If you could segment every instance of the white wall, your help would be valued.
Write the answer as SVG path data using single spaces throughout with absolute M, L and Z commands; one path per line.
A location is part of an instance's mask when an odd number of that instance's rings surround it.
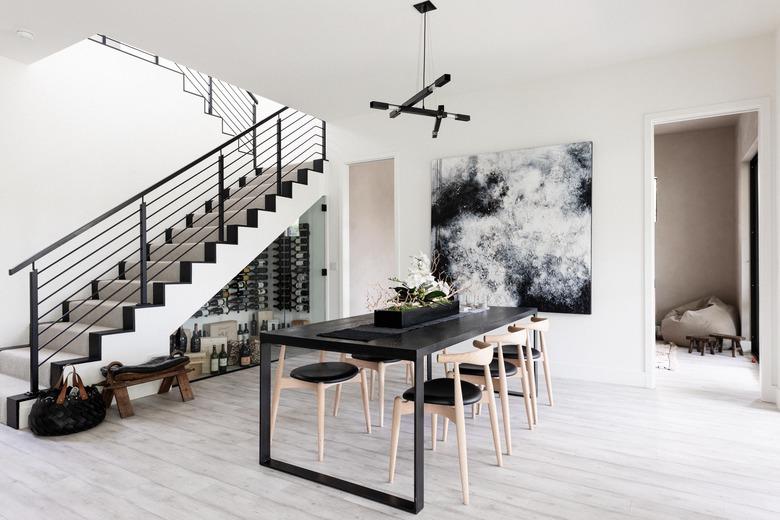
M 0 346 L 27 342 L 28 319 L 27 272 L 21 272 L 10 278 L 7 270 L 44 247 L 229 138 L 220 132 L 220 120 L 203 114 L 202 99 L 182 92 L 180 75 L 86 40 L 29 66 L 0 58 L 0 168 L 3 184 L 0 194 L 0 214 L 4 243 L 0 253 L 0 313 L 3 325 L 0 329 Z
M 552 79 L 533 84 L 448 98 L 444 87 L 436 103 L 443 102 L 450 110 L 472 114 L 471 123 L 445 121 L 438 140 L 431 140 L 432 119 L 406 116 L 390 121 L 386 112 L 370 111 L 359 117 L 329 122 L 329 153 L 333 175 L 342 177 L 331 185 L 343 189 L 346 162 L 395 156 L 399 253 L 402 262 L 417 250 L 429 250 L 430 212 L 430 160 L 441 157 L 585 140 L 594 141 L 593 218 L 593 314 L 589 316 L 555 315 L 550 338 L 555 375 L 637 385 L 647 384 L 644 351 L 644 241 L 643 124 L 644 114 L 751 98 L 775 96 L 775 39 L 771 35 Z M 457 70 L 445 71 L 453 74 L 453 84 L 457 84 Z M 398 92 L 399 100 L 408 93 Z

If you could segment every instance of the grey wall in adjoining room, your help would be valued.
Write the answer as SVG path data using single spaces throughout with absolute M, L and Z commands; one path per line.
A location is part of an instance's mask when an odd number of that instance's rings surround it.
M 698 298 L 714 295 L 732 305 L 737 305 L 739 300 L 738 288 L 739 276 L 737 261 L 737 223 L 735 153 L 736 138 L 734 126 L 659 135 L 655 136 L 655 173 L 657 177 L 656 272 L 656 320 L 660 321 L 670 309 Z
M 394 159 L 387 159 L 349 165 L 349 230 L 350 272 L 349 276 L 350 292 L 350 316 L 367 313 L 367 297 L 370 292 L 375 291 L 376 285 L 388 286 L 388 278 L 397 274 L 394 218 Z

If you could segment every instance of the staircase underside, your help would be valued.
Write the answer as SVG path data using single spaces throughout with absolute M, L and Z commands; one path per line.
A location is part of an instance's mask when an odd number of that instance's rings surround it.
M 128 261 L 118 263 L 115 275 L 92 281 L 92 297 L 69 300 L 62 303 L 66 321 L 39 324 L 39 361 L 39 380 L 41 389 L 53 385 L 67 365 L 76 364 L 85 384 L 92 384 L 102 379 L 98 369 L 112 360 L 119 360 L 126 364 L 143 362 L 151 356 L 168 354 L 168 335 L 195 311 L 325 193 L 324 160 L 316 160 L 287 176 L 278 194 L 273 171 L 242 180 L 239 188 L 232 190 L 226 202 L 224 240 L 220 243 L 216 201 L 206 201 L 202 210 L 187 217 L 187 226 L 168 229 L 163 239 L 150 243 L 147 291 L 150 303 L 141 306 L 140 266 Z M 23 394 L 29 389 L 29 347 L 0 350 L 0 422 L 16 428 L 26 427 L 25 406 L 29 407 L 31 396 Z

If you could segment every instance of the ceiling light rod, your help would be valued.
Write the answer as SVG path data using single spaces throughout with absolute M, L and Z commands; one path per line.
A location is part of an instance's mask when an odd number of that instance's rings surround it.
M 451 78 L 450 74 L 444 74 L 400 105 L 379 101 L 370 101 L 370 108 L 380 110 L 387 110 L 394 106 L 388 117 L 395 118 L 403 113 L 431 117 L 436 119 L 432 137 L 437 138 L 442 119 L 450 117 L 459 121 L 470 121 L 470 116 L 465 114 L 449 113 L 445 111 L 444 105 L 438 105 L 438 110 L 426 109 L 424 100 L 433 93 L 435 89 L 443 86 L 450 82 Z M 423 74 L 421 83 L 425 83 L 425 71 L 427 36 L 427 13 L 436 9 L 435 5 L 429 0 L 412 5 L 424 18 L 423 56 Z M 422 102 L 422 108 L 413 106 Z

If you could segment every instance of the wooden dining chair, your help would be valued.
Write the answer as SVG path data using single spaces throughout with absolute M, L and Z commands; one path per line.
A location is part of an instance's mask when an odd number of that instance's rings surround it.
M 489 408 L 493 440 L 498 466 L 503 466 L 502 454 L 492 379 L 489 368 L 493 355 L 493 346 L 476 340 L 473 344 L 477 350 L 462 353 L 438 354 L 437 359 L 438 363 L 452 363 L 452 377 L 436 378 L 424 382 L 423 392 L 424 398 L 424 412 L 431 414 L 432 423 L 432 447 L 435 451 L 437 416 L 441 415 L 455 423 L 457 436 L 461 483 L 464 505 L 469 503 L 469 486 L 464 407 L 471 404 L 487 402 Z M 394 482 L 401 416 L 414 413 L 415 390 L 413 386 L 394 399 L 389 468 L 389 481 Z M 485 385 L 484 390 L 472 383 L 462 380 L 460 369 L 461 363 L 482 366 Z
M 349 357 L 345 354 L 341 354 L 341 361 L 352 364 L 364 370 L 370 371 L 371 376 L 369 386 L 369 393 L 370 399 L 373 399 L 374 392 L 373 375 L 377 374 L 378 384 L 379 424 L 380 428 L 384 426 L 385 390 L 385 377 L 387 365 L 393 365 L 401 362 L 403 360 L 372 354 L 353 354 Z M 337 416 L 340 403 L 341 393 L 341 389 L 339 386 L 334 397 L 334 402 L 333 415 Z M 407 378 L 409 377 L 408 368 L 409 364 L 407 362 Z
M 350 363 L 338 362 L 321 362 L 304 365 L 291 370 L 289 376 L 284 376 L 286 346 L 281 346 L 272 396 L 270 434 L 273 440 L 280 398 L 282 389 L 296 388 L 312 390 L 316 393 L 317 405 L 317 425 L 318 459 L 321 463 L 324 459 L 325 421 L 325 389 L 335 385 L 339 391 L 343 383 L 357 382 L 361 383 L 361 390 L 366 428 L 367 433 L 371 434 L 371 427 L 367 379 L 365 370 Z M 325 359 L 322 353 L 320 359 Z
M 543 368 L 549 403 L 550 407 L 554 406 L 554 401 L 551 374 L 549 349 L 547 348 L 546 335 L 550 327 L 550 322 L 548 318 L 532 317 L 530 322 L 521 323 L 514 327 L 510 327 L 510 331 L 521 329 L 528 331 L 526 339 L 526 358 L 530 380 L 536 382 L 535 369 L 536 371 L 535 362 L 541 362 Z M 535 417 L 537 408 L 537 389 L 535 384 L 531 384 L 532 395 Z M 539 350 L 531 347 L 530 342 L 535 331 L 539 334 Z

